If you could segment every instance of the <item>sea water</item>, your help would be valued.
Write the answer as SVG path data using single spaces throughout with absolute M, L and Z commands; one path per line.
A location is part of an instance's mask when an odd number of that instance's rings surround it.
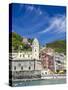
M 40 80 L 34 80 L 30 81 L 32 80 L 26 81 L 19 81 L 13 82 L 13 86 L 16 86 L 18 87 L 21 86 L 19 87 L 24 86 L 29 86 L 40 85 L 44 85 L 57 84 L 65 84 L 66 83 L 66 79 L 64 78 L 60 79 L 52 79 Z

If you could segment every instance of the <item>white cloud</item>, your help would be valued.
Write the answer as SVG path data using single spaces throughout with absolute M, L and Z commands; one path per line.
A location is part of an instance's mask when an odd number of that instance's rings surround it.
M 65 28 L 66 30 L 65 26 L 66 28 L 66 21 L 65 16 L 59 16 L 61 17 L 58 16 L 57 17 L 53 17 L 53 18 L 48 20 L 50 20 L 49 23 L 50 21 L 49 25 L 50 23 L 49 27 L 48 27 L 40 32 L 39 33 L 39 34 L 43 34 L 52 30 L 52 32 L 54 32 L 61 33 L 66 31 Z

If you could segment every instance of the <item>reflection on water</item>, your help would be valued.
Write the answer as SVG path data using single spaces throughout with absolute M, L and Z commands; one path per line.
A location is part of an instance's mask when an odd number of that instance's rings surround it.
M 13 86 L 28 86 L 39 85 L 43 85 L 56 84 L 65 84 L 66 83 L 66 79 L 47 79 L 45 80 L 38 80 L 26 81 L 19 81 L 13 82 Z

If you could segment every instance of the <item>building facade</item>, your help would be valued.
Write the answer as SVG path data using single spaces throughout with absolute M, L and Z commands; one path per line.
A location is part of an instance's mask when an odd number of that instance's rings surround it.
M 39 43 L 37 39 L 35 38 L 32 43 L 32 50 L 30 51 L 22 51 L 14 52 L 10 53 L 9 58 L 9 69 L 10 75 L 9 77 L 11 81 L 11 79 L 13 80 L 17 80 L 22 79 L 20 80 L 29 79 L 33 79 L 40 78 L 41 80 L 41 76 L 46 75 L 52 74 L 58 70 L 65 70 L 66 68 L 66 58 L 64 54 L 63 53 L 59 53 L 52 51 L 54 50 L 50 48 L 46 48 L 39 50 Z M 26 41 L 27 43 L 27 40 L 23 40 Z
M 33 78 L 40 78 L 41 74 L 40 75 L 42 67 L 41 64 L 41 60 L 39 58 L 39 43 L 37 39 L 35 38 L 32 44 L 32 51 L 21 51 L 23 52 L 18 51 L 20 52 L 10 53 L 10 57 L 9 64 L 10 62 L 9 66 L 10 74 L 12 71 L 12 76 L 13 80 L 17 79 L 21 79 L 30 78 L 28 77 Z
M 55 72 L 58 70 L 66 70 L 66 56 L 62 53 L 55 52 L 54 55 L 54 62 Z
M 45 49 L 40 52 L 40 58 L 42 62 L 42 65 L 43 69 L 47 70 L 45 69 L 51 69 L 49 70 L 54 71 L 54 64 L 53 53 L 53 49 L 52 51 L 49 47 L 49 49 Z

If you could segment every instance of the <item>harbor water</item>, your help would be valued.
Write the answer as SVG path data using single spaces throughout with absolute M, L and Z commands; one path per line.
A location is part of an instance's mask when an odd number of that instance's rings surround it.
M 24 86 L 28 86 L 41 85 L 51 85 L 55 84 L 53 85 L 58 84 L 65 84 L 66 83 L 66 79 L 64 78 L 60 79 L 51 79 L 39 80 L 33 80 L 21 81 L 17 81 L 13 82 L 13 86 L 16 87 L 14 86 L 18 87 L 21 86 L 19 87 Z

